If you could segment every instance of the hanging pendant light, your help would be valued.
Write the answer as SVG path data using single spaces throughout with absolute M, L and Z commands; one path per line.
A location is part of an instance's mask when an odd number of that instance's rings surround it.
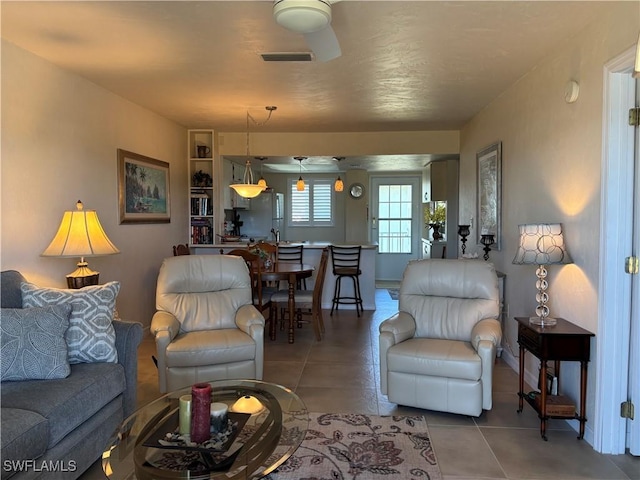
M 258 185 L 267 189 L 268 187 L 266 180 L 263 176 L 262 172 L 263 166 L 263 161 L 268 158 L 266 157 L 254 157 L 258 160 L 260 160 L 260 177 L 257 183 L 257 185 Z
M 246 142 L 246 153 L 247 157 L 243 179 L 243 183 L 235 184 L 231 184 L 230 187 L 234 189 L 241 197 L 248 198 L 254 198 L 264 191 L 266 188 L 266 180 L 263 185 L 253 183 L 253 174 L 251 169 L 251 165 L 249 151 L 249 120 L 250 118 L 256 125 L 265 125 L 270 118 L 272 113 L 278 107 L 272 106 L 268 106 L 264 108 L 269 112 L 267 119 L 260 124 L 252 118 L 248 111 L 246 114 L 246 125 L 247 129 Z
M 237 184 L 231 184 L 230 187 L 234 189 L 241 197 L 248 198 L 254 198 L 264 191 L 266 187 L 261 186 L 257 184 L 253 184 L 253 176 L 251 168 L 251 164 L 249 159 L 246 159 L 245 170 L 243 177 L 243 183 Z
M 342 192 L 344 189 L 344 185 L 343 181 L 340 176 L 339 174 L 338 176 L 334 183 L 334 190 L 337 192 Z M 346 157 L 333 157 L 338 163 Z
M 305 190 L 305 183 L 301 175 L 301 167 L 302 161 L 307 157 L 294 157 L 294 159 L 299 161 L 300 163 L 300 175 L 298 180 L 296 184 L 296 187 L 297 191 L 301 191 L 301 192 Z

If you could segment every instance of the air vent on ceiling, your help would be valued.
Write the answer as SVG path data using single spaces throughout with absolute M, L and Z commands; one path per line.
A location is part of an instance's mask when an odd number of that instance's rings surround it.
M 313 54 L 309 52 L 285 52 L 283 53 L 265 53 L 261 54 L 261 56 L 265 62 L 310 62 L 314 60 Z

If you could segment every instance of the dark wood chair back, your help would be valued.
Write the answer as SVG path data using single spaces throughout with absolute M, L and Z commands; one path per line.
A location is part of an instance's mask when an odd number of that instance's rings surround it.
M 261 276 L 261 260 L 259 255 L 252 253 L 246 249 L 234 249 L 226 253 L 226 255 L 231 255 L 238 256 L 244 259 L 249 270 L 251 281 L 253 300 L 254 305 L 261 311 L 270 306 L 270 299 L 264 298 L 263 295 L 263 282 Z
M 187 244 L 180 244 L 178 245 L 174 245 L 173 248 L 173 254 L 174 256 L 185 255 L 190 255 L 190 250 Z

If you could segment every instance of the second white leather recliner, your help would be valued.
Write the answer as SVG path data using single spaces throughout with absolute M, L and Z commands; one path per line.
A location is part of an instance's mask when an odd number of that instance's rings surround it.
M 492 408 L 492 377 L 497 348 L 500 344 L 502 335 L 499 319 L 499 297 L 497 276 L 493 264 L 475 260 L 427 259 L 409 262 L 400 287 L 399 312 L 382 323 L 379 328 L 381 391 L 393 403 L 432 410 L 476 416 Z
M 218 255 L 189 255 L 166 258 L 163 262 L 158 276 L 156 294 L 156 312 L 152 319 L 150 331 L 155 337 L 159 378 L 159 389 L 163 393 L 204 381 L 247 378 L 262 380 L 265 318 L 252 304 L 251 278 L 245 262 L 241 257 Z

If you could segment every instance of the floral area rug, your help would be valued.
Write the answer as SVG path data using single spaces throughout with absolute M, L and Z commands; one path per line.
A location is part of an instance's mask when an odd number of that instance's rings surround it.
M 310 423 L 304 440 L 292 456 L 276 470 L 265 478 L 271 480 L 374 480 L 441 480 L 442 476 L 430 441 L 425 418 L 421 416 L 379 416 L 356 414 L 327 414 L 309 413 Z

